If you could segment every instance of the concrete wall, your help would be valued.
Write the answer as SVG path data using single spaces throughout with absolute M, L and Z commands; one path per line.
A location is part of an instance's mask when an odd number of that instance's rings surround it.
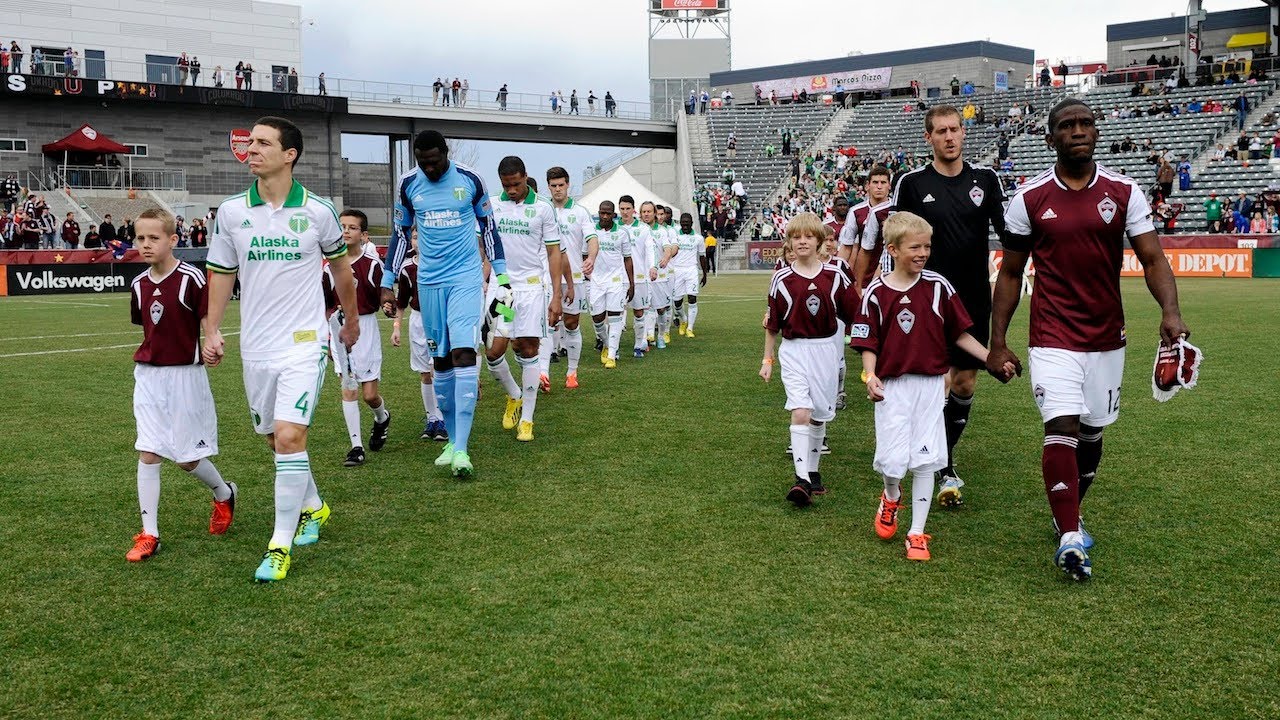
M 242 191 L 253 180 L 248 169 L 234 158 L 229 147 L 229 131 L 234 128 L 249 128 L 262 111 L 242 108 L 177 104 L 141 105 L 123 102 L 101 103 L 57 98 L 52 101 L 46 98 L 5 98 L 5 112 L 0 113 L 0 137 L 27 139 L 29 150 L 26 154 L 0 153 L 0 171 L 20 171 L 20 182 L 26 183 L 25 170 L 40 170 L 44 158 L 39 147 L 64 137 L 85 122 L 117 142 L 148 144 L 149 157 L 134 159 L 134 168 L 184 169 L 191 202 L 199 206 L 214 206 L 227 196 Z M 298 180 L 317 194 L 332 199 L 335 204 L 343 204 L 343 163 L 338 122 L 320 113 L 289 113 L 287 117 L 301 128 L 304 138 L 304 153 L 294 173 Z
M 108 79 L 136 81 L 146 80 L 143 64 L 148 54 L 176 56 L 183 52 L 199 58 L 202 65 L 201 84 L 212 85 L 212 72 L 219 63 L 229 73 L 241 59 L 252 64 L 257 72 L 269 72 L 273 64 L 297 68 L 302 75 L 301 6 L 254 0 L 181 0 L 181 4 L 155 0 L 44 0 L 26 3 L 5 3 L 5 39 L 16 39 L 29 57 L 32 46 L 73 48 L 84 58 L 86 49 L 104 50 Z
M 346 206 L 360 209 L 368 215 L 370 224 L 385 226 L 390 224 L 390 207 L 392 191 L 390 169 L 387 163 L 355 163 L 344 159 L 343 196 Z

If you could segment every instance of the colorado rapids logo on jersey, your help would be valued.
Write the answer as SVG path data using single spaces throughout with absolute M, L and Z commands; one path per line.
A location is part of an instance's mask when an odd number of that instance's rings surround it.
M 162 316 L 164 308 L 160 301 L 156 300 L 150 305 L 149 310 L 150 316 L 153 323 L 157 325 Z
M 895 317 L 904 334 L 909 334 L 914 326 L 915 316 L 909 309 L 904 309 Z
M 1117 207 L 1115 201 L 1108 196 L 1098 203 L 1097 208 L 1100 215 L 1106 224 L 1110 224 L 1116 213 Z
M 806 302 L 806 306 L 811 315 L 816 316 L 820 308 L 821 302 L 818 296 L 810 295 Z
M 969 191 L 969 197 L 976 206 L 981 206 L 983 200 L 985 196 L 985 194 L 982 188 L 976 185 Z

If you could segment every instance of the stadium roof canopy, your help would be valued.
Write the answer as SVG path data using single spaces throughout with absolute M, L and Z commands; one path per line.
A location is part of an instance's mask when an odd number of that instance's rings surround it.
M 977 57 L 1029 65 L 1034 63 L 1034 50 L 986 41 L 972 41 L 962 43 L 833 58 L 829 59 L 712 73 L 709 82 L 714 86 L 755 82 L 783 78 L 835 73 L 894 66 L 905 66 L 933 62 L 942 62 Z
M 1160 36 L 1174 36 L 1180 38 L 1186 31 L 1186 15 L 1107 25 L 1107 42 L 1150 38 Z M 1201 26 L 1202 31 L 1224 30 L 1234 28 L 1270 25 L 1270 8 L 1263 6 L 1208 13 Z

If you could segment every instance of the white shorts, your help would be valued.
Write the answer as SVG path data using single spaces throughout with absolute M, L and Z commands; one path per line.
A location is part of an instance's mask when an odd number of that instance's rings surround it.
M 281 421 L 306 426 L 310 426 L 324 381 L 326 365 L 329 356 L 327 348 L 318 345 L 315 351 L 266 360 L 243 360 L 245 390 L 255 431 L 261 435 L 273 434 L 275 423 Z
M 418 312 L 410 309 L 407 318 L 409 324 L 410 364 L 412 370 L 420 373 L 433 371 L 433 364 L 427 342 L 426 331 Z
M 699 292 L 698 272 L 678 272 L 673 275 L 671 281 L 671 293 L 673 301 L 681 301 L 687 296 L 697 296 Z
M 589 296 L 590 306 L 594 314 L 603 314 L 607 312 L 621 313 L 626 294 L 625 286 L 616 284 L 596 282 L 590 285 Z
M 876 471 L 891 478 L 903 478 L 913 471 L 936 471 L 946 467 L 947 443 L 943 411 L 946 393 L 945 376 L 905 375 L 884 381 L 884 400 L 874 404 L 875 430 L 876 443 L 873 466 Z
M 573 285 L 574 289 L 574 298 L 572 302 L 567 300 L 567 283 L 562 283 L 562 313 L 570 315 L 578 315 L 589 312 L 589 299 L 587 296 L 587 290 L 586 283 L 577 280 Z
M 359 316 L 360 337 L 349 353 L 339 340 L 340 325 L 337 321 L 337 312 L 329 318 L 330 330 L 330 349 L 335 373 L 341 377 L 346 371 L 347 363 L 349 357 L 351 370 L 356 381 L 362 383 L 380 380 L 382 360 L 382 344 L 377 316 L 373 314 Z
M 1101 352 L 1081 352 L 1055 348 L 1033 347 L 1029 349 L 1030 376 L 1034 397 L 1044 422 L 1060 417 L 1078 415 L 1082 424 L 1094 427 L 1105 427 L 1118 420 L 1125 352 L 1124 348 Z
M 812 410 L 812 419 L 819 422 L 826 422 L 834 419 L 838 379 L 838 367 L 832 352 L 832 339 L 828 338 L 810 339 L 782 340 L 778 355 L 782 380 L 786 394 L 785 410 L 806 409 Z
M 634 310 L 645 310 L 649 308 L 651 299 L 650 295 L 651 289 L 649 280 L 635 280 L 635 288 L 632 300 L 630 302 L 630 308 Z
M 657 280 L 651 282 L 650 292 L 651 296 L 651 307 L 658 309 L 665 309 L 671 305 L 671 280 L 669 276 L 663 275 Z
M 513 338 L 531 337 L 536 338 L 543 338 L 547 336 L 547 312 L 549 301 L 548 292 L 544 284 L 538 284 L 513 288 L 513 303 L 514 317 L 508 329 L 495 326 L 493 330 L 494 337 Z M 483 307 L 490 308 L 499 286 L 491 282 Z
M 191 462 L 217 454 L 217 415 L 204 365 L 156 366 L 139 363 L 135 365 L 135 384 L 133 404 L 137 431 L 136 450 L 153 453 L 177 463 Z

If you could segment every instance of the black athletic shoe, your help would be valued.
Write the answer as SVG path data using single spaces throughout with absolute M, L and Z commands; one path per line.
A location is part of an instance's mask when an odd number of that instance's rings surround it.
M 827 494 L 827 490 L 823 484 L 820 473 L 815 471 L 809 473 L 809 482 L 812 495 L 823 495 Z
M 568 349 L 563 347 L 559 349 L 558 354 L 562 357 L 567 357 L 568 351 L 566 350 Z
M 349 451 L 343 464 L 347 467 L 354 467 L 364 464 L 366 457 L 365 452 L 363 447 L 354 447 Z
M 559 363 L 559 353 L 553 352 L 549 357 L 549 363 Z
M 793 485 L 786 495 L 786 499 L 794 504 L 798 508 L 808 507 L 812 502 L 812 492 L 810 482 L 797 476 Z
M 388 432 L 391 421 L 390 413 L 388 413 L 386 420 L 380 423 L 375 422 L 370 435 L 369 446 L 372 451 L 380 451 L 386 443 L 388 436 Z
M 595 350 L 598 352 L 604 350 L 604 339 L 601 337 L 597 337 L 595 341 Z

